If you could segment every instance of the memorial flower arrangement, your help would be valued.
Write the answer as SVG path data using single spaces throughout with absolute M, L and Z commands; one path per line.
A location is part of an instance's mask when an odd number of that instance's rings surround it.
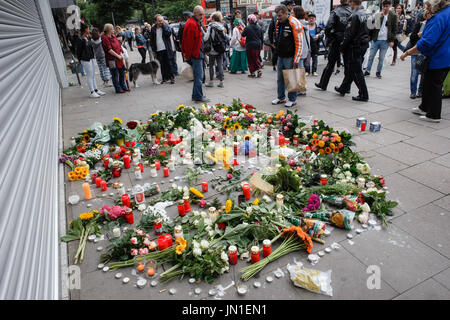
M 352 151 L 353 142 L 349 133 L 336 131 L 321 121 L 311 123 L 302 119 L 294 112 L 282 110 L 276 113 L 266 113 L 235 99 L 231 105 L 202 106 L 198 109 L 180 104 L 175 112 L 156 112 L 146 121 L 129 121 L 124 128 L 122 119 L 115 119 L 109 126 L 109 141 L 101 142 L 102 132 L 84 132 L 77 139 L 82 151 L 75 146 L 67 149 L 59 160 L 63 163 L 81 161 L 85 155 L 97 160 L 101 150 L 101 159 L 104 163 L 95 163 L 91 168 L 103 176 L 111 171 L 112 160 L 106 165 L 108 157 L 123 164 L 124 156 L 141 150 L 141 163 L 146 167 L 158 160 L 163 167 L 173 155 L 191 156 L 191 163 L 184 175 L 185 187 L 174 185 L 162 192 L 147 194 L 141 218 L 119 238 L 111 238 L 107 252 L 101 256 L 101 261 L 109 264 L 111 270 L 134 266 L 138 258 L 173 265 L 159 276 L 164 281 L 187 276 L 210 282 L 231 268 L 227 247 L 236 246 L 241 259 L 247 259 L 251 247 L 269 239 L 274 244 L 281 239 L 280 244 L 269 256 L 239 271 L 246 282 L 271 262 L 294 251 L 312 252 L 313 240 L 322 243 L 325 222 L 346 229 L 354 219 L 366 224 L 370 213 L 377 215 L 385 225 L 396 203 L 386 199 L 384 178 L 371 175 L 370 165 L 356 152 Z M 255 181 L 256 170 L 250 174 L 241 174 L 241 166 L 235 158 L 235 152 L 251 157 L 257 154 L 257 142 L 267 138 L 267 146 L 274 137 L 278 145 L 280 134 L 291 139 L 289 145 L 269 147 L 293 151 L 285 155 L 280 151 L 277 166 L 268 164 L 269 169 Z M 81 260 L 86 242 L 86 234 L 98 234 L 98 222 L 120 220 L 124 215 L 121 198 L 116 198 L 114 207 L 104 206 L 98 211 L 84 214 L 74 222 L 65 241 L 81 240 L 77 259 Z M 153 208 L 161 204 L 175 205 L 186 196 L 190 197 L 191 211 L 172 219 Z M 208 183 L 224 197 L 212 197 L 202 190 L 198 177 L 211 168 L 218 169 Z M 163 236 L 170 235 L 174 240 L 172 245 L 161 249 L 158 244 L 159 234 L 154 233 L 154 225 L 157 218 L 163 219 L 162 228 Z M 194 146 L 183 143 L 196 135 L 204 136 L 203 144 L 197 150 L 202 158 L 212 160 L 205 164 L 194 159 Z M 254 198 L 246 201 L 236 197 L 236 192 L 242 193 L 244 184 L 250 184 Z M 174 227 L 182 226 L 184 236 L 175 238 Z M 130 140 L 130 130 L 137 130 L 141 136 Z M 246 130 L 246 136 L 238 135 L 239 130 Z M 266 136 L 262 134 L 261 129 L 269 129 Z M 143 138 L 150 131 L 152 138 Z M 192 132 L 186 131 L 192 126 L 196 127 Z M 292 142 L 295 135 L 299 145 Z M 319 225 L 321 232 L 313 231 Z

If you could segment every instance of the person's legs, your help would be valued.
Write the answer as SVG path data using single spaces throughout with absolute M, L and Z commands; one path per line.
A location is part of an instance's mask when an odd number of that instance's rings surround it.
M 385 56 L 387 51 L 389 47 L 389 43 L 388 42 L 383 40 L 384 41 L 380 41 L 380 45 L 379 43 L 380 49 L 378 62 L 377 69 L 377 73 L 381 74 L 382 69 Z
M 138 48 L 138 50 L 142 58 L 141 63 L 145 64 L 146 58 L 146 54 L 147 52 L 145 48 Z
M 97 59 L 97 63 L 101 78 L 106 83 L 110 81 L 111 75 L 106 65 L 105 59 L 104 58 L 102 59 Z
M 170 58 L 172 74 L 173 76 L 177 76 L 179 75 L 177 61 L 177 53 L 178 52 L 174 51 L 172 57 Z
M 192 58 L 192 65 L 194 77 L 194 79 L 192 97 L 193 100 L 202 100 L 203 98 L 202 86 L 203 74 L 203 59 L 198 59 Z
M 255 58 L 254 50 L 247 49 L 246 52 L 248 64 L 249 71 L 251 75 L 255 75 L 254 74 L 256 70 L 256 60 L 255 62 L 256 56 Z
M 450 68 L 441 69 L 429 70 L 425 73 L 424 88 L 422 100 L 422 107 L 427 110 L 426 117 L 433 119 L 441 119 L 442 99 L 442 89 L 443 83 L 445 79 Z M 428 81 L 428 83 L 425 91 L 425 86 Z
M 349 91 L 350 91 L 351 85 L 353 81 L 352 71 L 351 66 L 351 49 L 349 49 L 345 52 L 344 53 L 343 57 L 344 67 L 344 78 L 339 88 L 339 91 L 344 94 Z
M 219 80 L 222 81 L 224 80 L 224 61 L 223 56 L 226 54 L 222 54 L 218 56 L 217 55 L 216 64 L 217 68 L 216 70 L 216 74 Z
M 248 66 L 247 56 L 246 51 L 241 51 L 240 54 L 240 61 L 241 69 L 240 71 L 244 72 L 248 70 L 249 69 Z
M 89 63 L 92 71 L 92 78 L 94 91 L 97 91 L 98 89 L 96 82 L 95 71 L 95 64 L 94 59 L 91 59 Z
M 411 66 L 410 85 L 410 93 L 416 95 L 417 93 L 417 87 L 419 72 L 415 67 L 416 55 L 411 55 Z
M 308 53 L 308 57 L 305 59 L 304 60 L 305 72 L 307 73 L 311 73 L 310 67 L 311 69 L 311 62 L 310 64 L 311 58 L 311 57 Z
M 292 69 L 294 68 L 294 64 L 293 57 L 288 57 L 290 58 L 285 58 L 283 63 L 284 67 L 284 69 Z M 298 92 L 296 91 L 294 92 L 289 92 L 288 95 L 288 100 L 291 102 L 296 102 L 298 94 Z M 300 61 L 299 66 L 299 68 L 303 67 L 303 65 Z
M 359 90 L 359 97 L 365 99 L 369 99 L 368 91 L 367 88 L 362 70 L 362 59 L 360 49 L 359 50 L 358 48 L 353 50 L 352 54 L 353 54 L 351 65 L 352 79 L 355 83 Z
M 112 80 L 116 93 L 120 93 L 122 90 L 119 79 L 119 72 L 117 68 L 110 68 L 110 72 L 112 76 Z
M 315 54 L 311 56 L 312 60 L 312 73 L 316 73 L 317 71 L 318 60 L 318 56 L 319 55 Z
M 283 75 L 284 65 L 284 58 L 278 57 L 277 62 L 277 91 L 278 99 L 281 100 L 285 100 L 286 98 L 285 91 L 286 91 L 284 79 Z
M 215 68 L 215 64 L 217 59 L 217 56 L 211 55 L 209 57 L 209 67 L 210 83 L 212 83 L 214 79 Z
M 368 62 L 366 70 L 366 72 L 370 73 L 371 71 L 372 65 L 377 52 L 379 49 L 379 41 L 372 41 L 371 44 L 370 53 Z
M 393 49 L 393 60 L 391 65 L 394 65 L 396 63 L 397 53 L 398 41 L 396 38 L 394 41 L 394 45 L 392 49 Z
M 94 92 L 96 88 L 95 81 L 95 77 L 94 70 L 92 67 L 91 61 L 83 61 L 82 59 L 81 63 L 86 73 L 87 82 L 90 92 L 92 93 Z
M 340 59 L 340 53 L 338 48 L 336 45 L 332 44 L 329 52 L 327 65 L 323 71 L 319 84 L 320 87 L 324 90 L 326 90 L 332 73 L 334 68 L 334 66 Z
M 119 82 L 121 89 L 125 91 L 129 90 L 129 89 L 125 81 L 125 67 L 120 68 L 122 69 L 118 69 L 119 73 Z
M 128 41 L 129 46 L 131 51 L 135 51 L 133 50 L 132 41 L 133 41 L 132 38 L 129 38 Z

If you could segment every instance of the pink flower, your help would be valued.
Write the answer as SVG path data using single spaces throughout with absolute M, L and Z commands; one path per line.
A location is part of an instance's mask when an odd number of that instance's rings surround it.
M 131 249 L 131 255 L 133 256 L 137 256 L 138 254 L 138 250 L 136 249 Z
M 138 241 L 136 237 L 132 237 L 130 240 L 132 244 L 137 244 Z
M 288 114 L 286 117 L 286 118 L 288 121 L 291 120 L 291 114 Z
M 329 131 L 323 131 L 322 134 L 325 135 L 329 134 Z
M 146 234 L 145 238 L 148 239 L 150 238 L 150 235 L 148 234 Z
M 287 126 L 285 126 L 284 129 L 284 131 L 289 131 L 289 127 Z
M 200 207 L 203 208 L 206 206 L 206 200 L 201 200 L 200 203 Z
M 322 140 L 326 142 L 329 141 L 330 138 L 327 136 L 323 136 Z
M 344 146 L 342 142 L 340 143 L 339 143 L 338 147 L 341 148 L 345 147 Z
M 143 236 L 145 234 L 143 230 L 139 229 L 137 229 L 136 232 L 138 235 Z
M 151 241 L 147 238 L 146 238 L 143 243 L 144 243 L 144 245 L 148 247 L 150 245 Z
M 331 140 L 332 143 L 335 143 L 336 142 L 336 138 L 334 137 L 332 137 Z
M 142 248 L 140 249 L 139 250 L 139 255 L 142 255 L 140 256 L 148 254 L 149 252 L 148 248 Z
M 227 177 L 229 180 L 233 178 L 233 176 L 230 172 L 229 174 L 228 172 Z

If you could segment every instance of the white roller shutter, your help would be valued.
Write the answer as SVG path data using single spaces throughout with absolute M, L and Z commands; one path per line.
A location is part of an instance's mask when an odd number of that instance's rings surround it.
M 51 18 L 50 9 L 47 1 L 36 0 L 0 0 L 0 7 L 0 251 L 0 299 L 57 299 L 59 294 L 58 223 L 58 146 L 60 119 L 60 85 L 62 80 L 55 68 L 56 60 L 61 61 L 62 55 L 49 48 L 57 42 L 55 30 L 50 30 L 53 38 L 49 38 L 49 32 L 42 18 L 44 7 L 46 19 Z

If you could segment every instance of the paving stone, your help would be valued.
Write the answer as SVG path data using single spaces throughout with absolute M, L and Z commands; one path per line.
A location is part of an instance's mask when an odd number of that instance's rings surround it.
M 448 289 L 450 290 L 450 268 L 449 268 L 434 276 L 433 278 Z
M 352 140 L 355 144 L 351 149 L 357 152 L 370 151 L 376 149 L 378 149 L 377 150 L 383 146 L 379 144 L 368 140 L 367 141 L 366 136 L 370 133 L 369 132 L 356 136 L 353 137 Z
M 399 173 L 425 185 L 442 193 L 446 194 L 450 194 L 450 168 L 448 168 L 432 162 L 425 162 L 401 171 Z
M 431 160 L 433 162 L 450 168 L 450 153 L 448 153 L 442 156 L 438 157 L 437 157 Z
M 395 160 L 394 160 L 379 153 L 374 150 L 362 153 L 363 157 L 369 164 L 371 168 L 371 174 L 387 176 L 391 174 L 399 171 L 408 167 L 407 165 Z
M 396 297 L 394 300 L 450 300 L 450 290 L 449 290 L 434 279 L 429 279 Z
M 420 208 L 408 212 L 397 218 L 393 219 L 393 223 L 401 229 L 412 235 L 414 235 L 430 247 L 439 252 L 448 258 L 450 258 L 450 247 L 446 244 L 450 243 L 450 233 L 448 232 L 450 229 L 450 211 L 444 209 L 431 203 Z M 432 232 L 424 232 L 424 230 L 429 230 Z
M 433 132 L 433 134 L 444 137 L 450 139 L 450 127 L 449 127 L 439 130 Z
M 394 123 L 388 124 L 384 127 L 407 136 L 413 137 L 424 134 L 428 134 L 436 131 L 432 130 L 434 129 L 409 121 L 402 121 Z
M 431 159 L 440 156 L 436 153 L 430 152 L 425 150 L 403 142 L 401 142 L 388 146 L 382 147 L 376 150 L 379 153 L 406 164 L 410 165 L 414 165 Z
M 447 210 L 450 210 L 450 195 L 443 197 L 439 199 L 434 202 L 433 203 Z
M 399 203 L 398 208 L 407 212 L 411 210 L 422 206 L 437 199 L 441 198 L 443 194 L 401 175 L 397 173 L 395 173 L 386 177 L 386 182 L 389 187 L 389 197 L 390 199 Z
M 382 126 L 390 124 L 396 122 L 410 119 L 413 115 L 411 113 L 404 110 L 392 109 L 388 110 L 374 113 L 371 115 L 372 121 L 376 121 L 381 122 Z
M 442 155 L 450 152 L 450 139 L 432 134 L 423 135 L 409 139 L 404 141 L 405 143 L 413 145 L 429 151 Z
M 412 236 L 396 227 L 395 225 L 390 225 L 388 228 L 380 231 L 366 232 L 358 236 L 358 240 L 353 245 L 349 245 L 345 240 L 342 244 L 349 252 L 366 265 L 375 265 L 381 268 L 381 278 L 385 281 L 398 292 L 403 292 L 413 287 L 439 272 L 447 268 L 450 264 L 449 260 L 422 243 Z M 420 239 L 422 233 L 414 235 Z
M 391 131 L 392 130 L 382 128 L 380 132 L 376 132 L 374 133 L 369 131 L 369 133 L 364 137 L 368 140 L 384 146 L 391 145 L 409 138 L 408 136 Z

